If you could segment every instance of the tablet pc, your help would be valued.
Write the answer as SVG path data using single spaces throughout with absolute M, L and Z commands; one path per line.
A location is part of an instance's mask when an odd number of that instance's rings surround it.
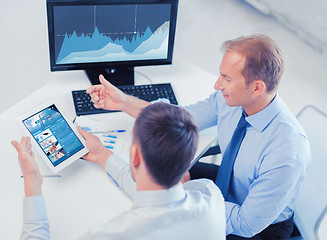
M 32 139 L 32 143 L 40 154 L 42 159 L 44 160 L 53 173 L 57 173 L 84 155 L 88 152 L 83 138 L 77 131 L 73 123 L 67 120 L 68 119 L 63 110 L 56 101 L 57 100 L 52 99 L 30 111 L 24 114 L 17 119 L 23 129 Z

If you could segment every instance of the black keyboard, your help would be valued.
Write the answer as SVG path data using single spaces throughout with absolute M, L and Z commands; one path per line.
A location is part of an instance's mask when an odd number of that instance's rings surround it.
M 156 100 L 160 98 L 164 98 L 169 100 L 171 104 L 178 105 L 176 98 L 170 83 L 166 83 L 164 84 L 140 85 L 135 86 L 133 85 L 119 86 L 117 87 L 125 93 L 146 101 L 152 101 Z M 72 92 L 75 109 L 76 116 L 102 113 L 117 112 L 115 111 L 100 109 L 95 108 L 92 101 L 90 96 L 86 92 L 86 90 L 74 90 Z

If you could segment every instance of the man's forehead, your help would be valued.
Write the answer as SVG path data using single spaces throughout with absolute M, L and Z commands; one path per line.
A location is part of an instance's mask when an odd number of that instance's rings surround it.
M 243 69 L 245 65 L 246 59 L 243 55 L 238 53 L 234 51 L 229 51 L 227 52 L 226 52 L 223 58 L 222 62 L 220 66 L 220 70 L 224 69 L 225 68 L 232 68 L 239 71 L 243 70 Z

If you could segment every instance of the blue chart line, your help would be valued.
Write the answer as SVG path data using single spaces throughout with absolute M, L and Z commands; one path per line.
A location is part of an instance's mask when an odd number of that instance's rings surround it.
M 79 36 L 74 32 L 70 37 L 66 32 L 56 63 L 61 64 L 77 63 L 94 62 L 121 61 L 155 59 L 163 59 L 167 58 L 168 46 L 169 24 L 169 20 L 159 27 L 156 31 L 152 32 L 148 26 L 143 35 L 138 32 L 136 34 L 130 41 L 125 38 L 113 40 L 110 36 L 107 36 L 99 32 L 96 27 L 92 35 L 93 36 L 87 36 L 83 33 Z

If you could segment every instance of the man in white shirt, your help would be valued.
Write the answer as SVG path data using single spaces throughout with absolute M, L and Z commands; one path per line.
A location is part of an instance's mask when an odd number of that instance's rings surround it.
M 130 166 L 101 144 L 100 140 L 95 136 L 79 128 L 79 131 L 85 139 L 89 153 L 82 158 L 98 164 L 105 168 L 123 190 L 133 198 L 133 205 L 130 210 L 105 223 L 90 226 L 89 231 L 78 239 L 202 239 L 225 239 L 225 221 L 224 200 L 219 190 L 211 180 L 204 179 L 192 181 L 182 184 L 180 182 L 186 172 L 195 153 L 198 141 L 198 130 L 192 121 L 191 116 L 184 109 L 164 103 L 156 103 L 145 108 L 139 113 L 133 129 L 132 142 L 130 149 Z M 24 224 L 21 239 L 50 239 L 49 226 L 41 189 L 42 177 L 35 162 L 29 138 L 23 137 L 20 143 L 16 141 L 11 141 L 18 153 L 19 162 L 23 173 L 25 190 L 24 209 Z

